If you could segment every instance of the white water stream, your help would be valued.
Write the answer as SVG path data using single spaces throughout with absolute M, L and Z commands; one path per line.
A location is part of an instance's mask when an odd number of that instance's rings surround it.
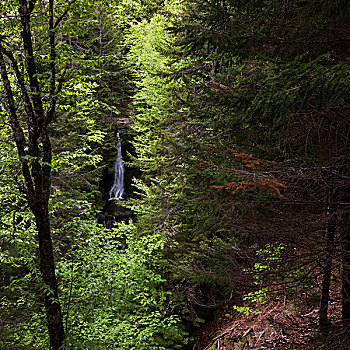
M 117 147 L 117 157 L 114 166 L 114 180 L 111 188 L 109 192 L 109 200 L 117 199 L 119 200 L 123 200 L 124 198 L 124 174 L 125 170 L 124 169 L 124 165 L 122 155 L 122 150 L 120 137 L 120 133 L 118 131 L 117 136 L 118 140 Z

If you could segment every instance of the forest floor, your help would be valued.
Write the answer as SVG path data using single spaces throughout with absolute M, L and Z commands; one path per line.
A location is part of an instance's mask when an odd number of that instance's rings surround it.
M 315 349 L 324 350 L 350 350 L 350 341 L 349 337 L 350 331 L 346 332 L 342 331 L 341 322 L 341 307 L 339 287 L 331 290 L 328 314 L 331 325 L 328 338 L 324 339 L 318 332 L 318 310 L 317 299 L 309 300 L 314 295 L 306 293 L 288 297 L 284 294 L 269 293 L 264 299 L 264 304 L 256 304 L 252 312 L 245 314 L 237 312 L 232 305 L 227 306 L 220 314 L 215 321 L 206 323 L 193 334 L 194 341 L 191 345 L 192 350 L 219 350 L 264 349 L 296 349 L 311 350 Z M 247 304 L 242 306 L 252 306 Z

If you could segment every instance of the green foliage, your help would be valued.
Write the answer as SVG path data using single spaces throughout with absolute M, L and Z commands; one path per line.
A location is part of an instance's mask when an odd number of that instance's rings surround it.
M 49 127 L 53 149 L 51 198 L 50 205 L 51 222 L 56 260 L 60 260 L 78 238 L 71 232 L 65 231 L 65 223 L 78 214 L 88 218 L 92 216 L 91 201 L 96 201 L 97 185 L 102 169 L 101 164 L 103 147 L 109 147 L 107 134 L 112 129 L 106 115 L 115 116 L 120 112 L 109 100 L 103 100 L 103 78 L 107 77 L 106 68 L 100 64 L 106 61 L 110 66 L 118 61 L 118 55 L 114 52 L 109 55 L 104 44 L 96 54 L 87 39 L 91 35 L 92 27 L 102 35 L 106 33 L 96 25 L 97 4 L 90 1 L 77 1 L 71 9 L 63 3 L 56 7 L 56 19 L 69 9 L 69 16 L 63 17 L 63 22 L 56 28 L 57 40 L 56 52 L 58 57 L 56 68 L 59 78 L 65 75 L 62 92 L 57 96 L 58 101 L 55 118 Z M 16 153 L 7 115 L 1 109 L 0 122 L 0 179 L 0 212 L 2 219 L 0 226 L 0 245 L 1 257 L 0 268 L 2 281 L 0 290 L 1 306 L 1 348 L 12 349 L 45 349 L 49 347 L 42 296 L 49 292 L 43 289 L 38 264 L 35 258 L 38 248 L 34 218 L 28 211 L 23 189 L 23 180 L 20 176 L 18 155 Z M 34 40 L 34 54 L 38 70 L 38 78 L 43 99 L 44 108 L 48 108 L 50 102 L 48 98 L 50 84 L 49 53 L 46 17 L 47 3 L 37 2 L 31 28 Z M 17 11 L 17 2 L 2 4 L 2 38 L 5 48 L 13 50 L 20 67 L 24 68 L 23 55 L 19 41 L 19 17 Z M 14 97 L 18 107 L 18 114 L 22 113 L 23 106 L 17 85 L 13 84 Z M 9 67 L 10 81 L 14 80 L 14 72 Z
M 285 245 L 280 243 L 277 247 L 270 243 L 267 243 L 265 247 L 256 251 L 257 258 L 263 261 L 262 263 L 258 262 L 255 263 L 253 269 L 253 274 L 262 272 L 268 270 L 273 273 L 278 272 L 279 267 L 282 260 L 282 255 L 285 250 Z M 259 277 L 255 276 L 256 281 L 255 284 L 260 284 Z
M 170 293 L 163 290 L 163 286 L 165 281 L 161 274 L 162 267 L 164 263 L 161 253 L 164 243 L 162 238 L 158 235 L 140 238 L 135 237 L 135 228 L 132 224 L 128 225 L 122 224 L 112 232 L 97 227 L 93 222 L 77 217 L 59 230 L 55 230 L 55 235 L 64 234 L 70 242 L 70 250 L 57 262 L 57 271 L 67 335 L 65 349 L 105 349 L 108 345 L 118 349 L 179 349 L 186 340 L 186 336 L 177 316 L 172 313 L 172 307 L 169 301 Z M 37 274 L 37 266 L 33 256 L 36 248 L 35 235 L 35 227 L 27 225 L 33 218 L 21 217 L 20 224 L 16 224 L 16 232 L 1 230 L 2 249 L 1 254 L 1 276 L 3 283 L 0 295 L 3 322 L 1 327 L 3 347 L 9 349 L 20 347 L 24 349 L 46 349 L 48 345 L 43 311 L 41 301 L 34 296 L 42 289 Z M 123 242 L 129 246 L 125 251 L 121 247 Z M 4 226 L 8 222 L 4 216 Z
M 135 182 L 142 198 L 139 203 L 131 203 L 132 207 L 138 214 L 137 226 L 141 235 L 159 232 L 168 239 L 164 253 L 166 258 L 173 262 L 167 272 L 170 280 L 184 280 L 186 287 L 177 286 L 174 297 L 180 302 L 188 314 L 195 320 L 201 318 L 185 306 L 191 282 L 199 285 L 205 283 L 212 284 L 211 268 L 216 269 L 214 278 L 220 279 L 221 267 L 229 262 L 220 263 L 220 254 L 215 253 L 215 259 L 207 259 L 207 251 L 211 249 L 212 242 L 208 238 L 223 227 L 215 223 L 217 215 L 213 216 L 210 207 L 213 203 L 205 197 L 210 186 L 199 188 L 205 177 L 206 182 L 216 177 L 215 169 L 208 169 L 206 175 L 194 173 L 192 167 L 204 150 L 199 146 L 201 142 L 212 138 L 212 129 L 206 132 L 199 129 L 200 134 L 197 138 L 190 124 L 193 117 L 189 115 L 187 106 L 180 99 L 191 98 L 184 88 L 185 83 L 176 71 L 186 69 L 196 62 L 190 58 L 183 58 L 174 45 L 174 36 L 168 32 L 169 23 L 177 22 L 177 16 L 169 17 L 166 6 L 164 12 L 131 27 L 127 41 L 130 45 L 128 59 L 131 65 L 132 73 L 136 78 L 136 92 L 133 99 L 137 113 L 132 127 L 137 133 L 134 144 L 138 156 L 132 161 L 144 171 L 143 179 Z M 205 260 L 211 267 L 198 273 L 197 267 Z M 171 9 L 175 15 L 183 7 L 173 5 Z M 220 243 L 215 247 L 220 251 Z M 174 75 L 178 77 L 177 81 L 173 79 Z M 218 216 L 223 213 L 217 210 Z M 198 78 L 197 83 L 204 80 Z M 220 267 L 215 266 L 214 260 Z M 205 155 L 211 152 L 207 150 Z M 182 294 L 186 294 L 185 300 Z
M 332 52 L 337 56 L 341 51 L 335 41 L 343 42 L 346 38 L 342 30 L 348 18 L 349 5 L 347 1 L 340 0 L 325 2 L 320 8 L 318 0 L 307 1 L 299 0 L 291 2 L 287 1 L 276 2 L 271 0 L 261 1 L 250 0 L 244 2 L 235 0 L 215 1 L 199 1 L 187 0 L 187 10 L 183 16 L 183 23 L 181 27 L 173 28 L 178 35 L 179 41 L 186 52 L 197 52 L 209 62 L 216 60 L 222 66 L 226 68 L 236 59 L 254 59 L 258 56 L 286 59 L 290 59 L 307 51 L 314 58 L 326 52 Z
M 248 315 L 252 313 L 256 315 L 258 315 L 260 312 L 258 310 L 254 310 L 252 307 L 248 306 L 238 306 L 234 305 L 233 308 L 235 310 L 240 313 L 245 314 L 243 315 Z
M 283 259 L 283 254 L 285 250 L 285 246 L 282 243 L 276 246 L 268 242 L 265 247 L 256 251 L 257 260 L 256 261 L 251 269 L 243 269 L 243 272 L 250 276 L 252 276 L 256 290 L 247 293 L 242 296 L 242 299 L 245 304 L 244 306 L 240 306 L 234 305 L 233 308 L 237 311 L 246 315 L 253 313 L 257 315 L 260 311 L 254 309 L 259 305 L 263 305 L 267 303 L 266 296 L 271 292 L 268 287 L 265 286 L 268 278 L 269 282 L 278 283 L 278 277 Z
M 59 62 L 57 68 L 61 75 L 67 67 L 66 82 L 58 99 L 57 114 L 50 130 L 53 147 L 51 213 L 58 273 L 67 334 L 66 349 L 178 349 L 186 343 L 186 334 L 180 324 L 181 316 L 197 323 L 210 318 L 214 309 L 223 305 L 249 272 L 254 290 L 242 297 L 248 304 L 234 309 L 248 314 L 256 303 L 264 303 L 267 291 L 264 283 L 281 277 L 286 256 L 296 256 L 303 243 L 285 237 L 300 231 L 299 237 L 310 235 L 316 245 L 323 228 L 302 225 L 309 214 L 319 226 L 323 212 L 308 208 L 306 213 L 297 204 L 305 199 L 323 203 L 326 191 L 337 186 L 345 190 L 346 169 L 341 162 L 348 154 L 348 120 L 346 115 L 349 91 L 349 63 L 346 51 L 339 48 L 344 41 L 347 1 L 323 1 L 324 6 L 316 6 L 314 1 L 171 1 L 125 0 L 114 2 L 76 1 L 72 12 L 57 29 Z M 28 213 L 22 193 L 23 182 L 18 176 L 18 161 L 4 112 L 0 116 L 0 151 L 1 277 L 4 282 L 0 292 L 1 312 L 7 320 L 0 330 L 5 336 L 1 348 L 44 349 L 48 347 L 42 303 L 36 262 L 33 258 L 37 245 L 32 216 Z M 142 170 L 142 178 L 133 180 L 138 199 L 130 199 L 123 204 L 137 214 L 137 222 L 108 231 L 94 225 L 91 220 L 93 203 L 100 197 L 97 186 L 106 159 L 115 142 L 115 131 L 126 118 L 136 136 L 133 142 L 136 153 L 129 164 Z M 49 87 L 48 46 L 44 38 L 47 29 L 42 23 L 46 4 L 39 2 L 33 26 L 36 40 L 34 53 L 40 67 L 38 76 L 45 96 Z M 273 180 L 288 185 L 283 197 L 277 199 L 263 192 L 235 193 L 217 190 L 212 186 L 252 180 Z M 19 43 L 18 19 L 14 10 L 14 4 L 6 3 L 7 19 L 0 19 L 8 43 Z M 279 165 L 249 167 L 227 151 L 229 147 L 268 160 L 279 161 Z M 305 270 L 296 268 L 296 274 L 285 274 L 288 283 L 302 278 Z M 16 90 L 15 98 L 20 110 L 22 105 Z M 60 3 L 57 16 L 67 8 Z M 126 116 L 119 114 L 126 105 L 128 112 Z M 125 242 L 128 249 L 120 249 Z M 313 250 L 312 242 L 306 248 Z
M 66 346 L 70 349 L 104 349 L 109 346 L 118 349 L 174 349 L 181 348 L 184 341 L 184 333 L 179 323 L 178 317 L 171 313 L 171 306 L 168 301 L 170 293 L 163 290 L 164 279 L 161 275 L 161 270 L 164 263 L 161 252 L 164 245 L 164 240 L 160 235 L 145 236 L 141 238 L 136 238 L 134 225 L 119 224 L 116 230 L 108 232 L 82 219 L 76 218 L 72 222 L 68 223 L 69 231 L 74 231 L 74 236 L 82 238 L 72 245 L 71 249 L 58 265 L 58 274 L 62 282 L 62 301 L 63 307 L 67 314 L 66 324 L 68 337 Z M 127 249 L 121 249 L 122 242 L 127 243 Z
M 0 229 L 0 275 L 1 281 L 0 298 L 1 324 L 0 331 L 2 336 L 0 341 L 1 347 L 8 349 L 43 349 L 48 347 L 48 337 L 45 325 L 45 317 L 42 302 L 38 297 L 43 292 L 41 281 L 38 275 L 38 267 L 35 258 L 35 252 L 37 248 L 36 233 L 33 216 L 24 205 L 24 199 L 17 193 L 14 200 L 12 208 L 2 201 L 1 203 L 2 223 Z

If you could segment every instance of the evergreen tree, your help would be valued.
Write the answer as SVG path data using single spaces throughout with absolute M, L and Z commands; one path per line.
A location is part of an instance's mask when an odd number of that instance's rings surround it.
M 162 46 L 160 39 L 151 45 L 143 34 L 157 27 L 144 25 L 137 34 L 140 44 L 133 47 L 130 57 L 140 78 L 139 89 L 135 96 L 136 120 L 134 127 L 141 135 L 136 145 L 139 155 L 137 163 L 150 178 L 140 187 L 148 194 L 143 201 L 143 209 L 150 206 L 154 212 L 152 219 L 147 215 L 140 221 L 142 226 L 148 216 L 148 227 L 156 224 L 169 241 L 165 254 L 177 264 L 170 275 L 176 287 L 188 303 L 188 310 L 199 310 L 196 304 L 218 307 L 223 299 L 221 291 L 226 289 L 228 295 L 235 285 L 243 283 L 242 269 L 251 268 L 257 261 L 256 252 L 270 244 L 287 247 L 282 256 L 290 262 L 279 274 L 288 276 L 290 287 L 306 279 L 307 269 L 299 267 L 305 264 L 312 270 L 321 260 L 324 278 L 320 310 L 320 329 L 327 335 L 327 311 L 331 260 L 347 256 L 347 207 L 336 203 L 346 203 L 349 183 L 345 179 L 348 173 L 348 137 L 349 119 L 345 117 L 348 106 L 349 74 L 347 39 L 348 1 L 324 2 L 321 8 L 312 1 L 279 2 L 267 1 L 184 1 L 176 11 L 164 11 L 162 15 L 167 17 L 177 44 L 176 49 Z M 343 322 L 347 324 L 348 283 L 347 262 L 343 259 Z M 334 226 L 342 231 L 343 250 L 335 253 Z M 317 288 L 317 282 L 308 278 L 310 288 Z M 301 271 L 303 277 L 292 274 L 293 270 Z M 273 269 L 265 272 L 277 275 Z M 308 256 L 300 264 L 301 256 Z

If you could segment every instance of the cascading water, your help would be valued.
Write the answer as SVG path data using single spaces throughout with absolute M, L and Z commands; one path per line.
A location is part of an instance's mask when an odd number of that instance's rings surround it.
M 102 208 L 100 213 L 96 216 L 96 223 L 103 225 L 107 229 L 111 229 L 121 221 L 127 222 L 131 217 L 133 213 L 121 205 L 122 203 L 115 201 L 115 199 L 120 201 L 125 199 L 125 188 L 124 179 L 125 171 L 122 154 L 122 147 L 120 135 L 120 131 L 117 134 L 117 154 L 114 166 L 113 182 L 108 192 L 108 197 L 104 207 Z M 110 183 L 106 177 L 106 183 Z
M 117 157 L 114 166 L 114 180 L 111 188 L 109 192 L 109 201 L 114 199 L 123 200 L 124 198 L 124 174 L 125 170 L 124 169 L 124 165 L 122 155 L 122 150 L 120 137 L 120 133 L 118 131 L 117 136 L 118 140 L 117 147 Z

